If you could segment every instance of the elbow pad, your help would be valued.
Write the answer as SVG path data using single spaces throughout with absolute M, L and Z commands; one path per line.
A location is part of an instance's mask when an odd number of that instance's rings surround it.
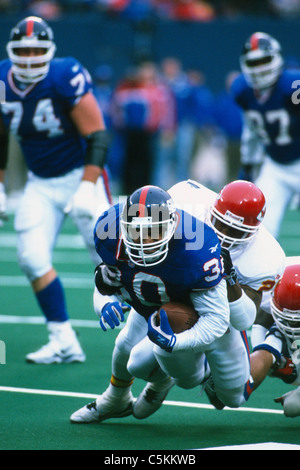
M 256 312 L 256 307 L 254 303 L 247 295 L 243 290 L 242 296 L 238 300 L 229 303 L 230 309 L 230 322 L 232 326 L 236 329 L 240 331 L 246 330 L 252 326 L 255 320 L 257 311 Z
M 85 137 L 87 144 L 85 160 L 85 165 L 93 165 L 98 167 L 103 168 L 106 161 L 107 154 L 108 148 L 108 136 L 106 130 L 100 130 L 95 132 Z

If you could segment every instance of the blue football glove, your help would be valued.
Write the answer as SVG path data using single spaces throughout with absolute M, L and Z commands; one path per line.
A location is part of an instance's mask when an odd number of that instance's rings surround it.
M 100 325 L 103 331 L 107 331 L 107 327 L 114 329 L 115 327 L 120 325 L 120 322 L 124 322 L 125 318 L 123 314 L 130 310 L 130 307 L 126 304 L 118 302 L 111 302 L 104 305 L 101 312 Z
M 157 313 L 151 315 L 148 321 L 148 336 L 152 342 L 156 344 L 168 352 L 172 352 L 176 342 L 176 336 L 173 332 L 168 321 L 167 315 L 165 311 L 161 309 L 160 312 L 160 325 L 156 327 L 155 320 Z

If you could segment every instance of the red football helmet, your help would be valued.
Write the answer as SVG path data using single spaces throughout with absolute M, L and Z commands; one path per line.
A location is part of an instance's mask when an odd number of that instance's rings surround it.
M 282 277 L 275 288 L 272 296 L 271 305 L 271 311 L 276 324 L 279 330 L 292 341 L 300 339 L 300 264 L 294 264 L 296 265 L 287 266 Z
M 210 222 L 220 239 L 221 245 L 228 249 L 239 247 L 250 241 L 255 236 L 264 217 L 266 208 L 265 198 L 262 192 L 257 186 L 252 183 L 247 181 L 237 180 L 227 185 L 222 189 L 210 211 Z

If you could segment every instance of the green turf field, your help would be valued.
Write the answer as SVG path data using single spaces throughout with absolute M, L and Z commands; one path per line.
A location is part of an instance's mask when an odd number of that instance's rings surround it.
M 87 356 L 87 362 L 83 364 L 42 366 L 25 364 L 24 356 L 39 347 L 47 341 L 46 329 L 30 289 L 16 262 L 15 238 L 11 220 L 0 232 L 0 284 L 1 300 L 0 323 L 0 340 L 5 343 L 6 357 L 3 361 L 3 343 L 0 343 L 0 362 L 7 362 L 0 365 L 0 450 L 104 450 L 108 451 L 127 450 L 176 450 L 209 448 L 223 446 L 273 442 L 300 445 L 300 418 L 294 420 L 285 418 L 279 405 L 272 400 L 289 390 L 289 386 L 280 381 L 268 378 L 252 396 L 246 406 L 238 410 L 228 410 L 218 411 L 209 406 L 205 395 L 200 396 L 200 389 L 187 391 L 176 388 L 171 390 L 163 407 L 147 420 L 139 421 L 132 417 L 111 420 L 101 424 L 77 425 L 69 423 L 69 416 L 76 410 L 89 402 L 106 388 L 110 378 L 111 355 L 117 331 L 102 332 L 99 327 L 92 306 L 93 278 L 93 267 L 72 225 L 66 224 L 55 253 L 55 265 L 60 273 L 65 286 L 69 310 Z M 300 255 L 300 212 L 290 211 L 286 216 L 282 229 L 281 242 L 288 256 Z M 143 387 L 143 383 L 136 381 L 133 392 L 136 396 Z

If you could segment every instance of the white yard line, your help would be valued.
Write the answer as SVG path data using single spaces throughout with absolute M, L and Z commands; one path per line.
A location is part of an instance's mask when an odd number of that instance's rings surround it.
M 97 398 L 97 394 L 84 393 L 64 391 L 50 390 L 31 389 L 25 388 L 21 388 L 5 386 L 0 386 L 0 392 L 29 394 L 40 395 L 54 396 L 63 397 L 80 398 L 93 399 Z M 201 409 L 214 410 L 214 407 L 211 405 L 195 403 L 184 402 L 178 401 L 171 401 L 165 400 L 163 405 L 171 406 L 191 408 L 197 409 Z M 260 413 L 275 414 L 283 414 L 282 410 L 265 409 L 245 407 L 234 409 L 229 408 L 225 407 L 223 411 L 242 412 Z
M 4 315 L 0 315 L 0 324 L 14 324 L 41 325 L 45 325 L 45 318 L 40 316 L 26 316 Z M 96 328 L 100 328 L 98 320 L 71 320 L 71 325 L 75 327 Z
M 87 289 L 92 290 L 94 289 L 94 281 L 93 277 L 92 268 L 91 269 L 91 274 L 79 273 L 59 273 L 60 277 L 65 288 Z M 29 287 L 29 282 L 25 276 L 20 276 L 0 275 L 0 286 L 11 287 Z

